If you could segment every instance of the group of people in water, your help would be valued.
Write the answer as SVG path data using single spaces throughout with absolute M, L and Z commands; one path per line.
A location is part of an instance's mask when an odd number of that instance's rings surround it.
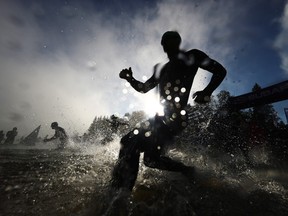
M 58 145 L 57 149 L 63 149 L 67 146 L 68 142 L 68 136 L 64 128 L 60 127 L 57 122 L 52 122 L 51 124 L 51 128 L 55 130 L 55 131 L 54 135 L 50 138 L 45 137 L 42 142 L 48 142 L 59 139 L 58 140 Z M 111 139 L 106 140 L 107 138 L 104 139 L 103 142 L 105 141 L 105 143 L 113 140 L 112 137 L 113 134 L 117 134 L 119 126 L 122 125 L 129 125 L 129 124 L 125 122 L 121 122 L 117 116 L 113 114 L 107 121 L 109 124 L 111 128 L 111 136 L 108 137 Z M 6 138 L 5 140 L 5 135 L 3 130 L 0 131 L 0 144 L 5 144 L 9 145 L 14 144 L 15 139 L 18 134 L 17 127 L 14 127 L 12 130 L 7 132 L 6 134 Z M 83 140 L 84 142 L 87 135 L 86 132 L 83 136 Z
M 194 49 L 188 51 L 180 50 L 181 37 L 177 31 L 169 31 L 164 33 L 161 39 L 161 44 L 168 58 L 168 62 L 164 65 L 157 64 L 152 75 L 147 81 L 143 83 L 135 79 L 131 68 L 124 69 L 119 73 L 119 77 L 127 81 L 137 92 L 144 93 L 156 88 L 160 98 L 160 102 L 164 109 L 164 114 L 160 115 L 156 114 L 154 118 L 149 119 L 141 124 L 141 126 L 134 129 L 121 138 L 120 145 L 119 156 L 112 173 L 112 187 L 116 189 L 125 188 L 129 190 L 133 189 L 138 174 L 140 153 L 144 152 L 144 164 L 149 167 L 165 170 L 182 172 L 184 175 L 188 172 L 192 172 L 193 168 L 189 167 L 166 156 L 163 151 L 165 145 L 172 142 L 176 135 L 177 135 L 187 127 L 188 121 L 187 105 L 193 81 L 198 69 L 206 70 L 212 74 L 211 80 L 204 89 L 193 94 L 194 102 L 204 104 L 210 101 L 210 97 L 215 89 L 221 84 L 226 75 L 226 69 L 219 63 L 200 50 Z M 67 143 L 68 137 L 64 129 L 59 126 L 57 122 L 53 122 L 50 127 L 55 130 L 55 134 L 50 138 L 46 138 L 42 141 L 47 142 L 57 139 L 60 141 L 59 148 L 63 149 Z M 17 133 L 17 127 L 7 133 L 5 143 L 13 143 Z M 120 124 L 112 118 L 110 123 L 113 128 L 117 128 Z
M 59 139 L 59 142 L 58 149 L 64 149 L 66 146 L 68 141 L 68 137 L 66 132 L 63 128 L 59 126 L 57 122 L 53 122 L 51 125 L 51 128 L 55 130 L 55 134 L 50 138 L 46 138 L 42 141 L 47 142 L 54 140 Z M 0 131 L 0 144 L 5 144 L 10 145 L 14 144 L 15 139 L 18 134 L 17 127 L 14 127 L 12 130 L 7 132 L 6 134 L 6 138 L 5 140 L 5 135 L 3 130 Z M 3 141 L 4 139 L 4 143 Z

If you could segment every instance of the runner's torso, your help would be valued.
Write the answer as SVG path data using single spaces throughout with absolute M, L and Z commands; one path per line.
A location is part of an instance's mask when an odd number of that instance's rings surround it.
M 185 109 L 187 105 L 192 84 L 198 68 L 195 56 L 192 49 L 191 51 L 184 53 L 180 53 L 177 58 L 171 60 L 161 69 L 159 79 L 159 85 L 160 103 L 164 106 L 164 110 L 165 116 L 170 117 L 174 114 L 178 115 L 181 111 Z
M 55 131 L 55 136 L 61 140 L 63 140 L 67 139 L 67 137 L 66 133 L 64 129 L 60 127 L 58 127 Z

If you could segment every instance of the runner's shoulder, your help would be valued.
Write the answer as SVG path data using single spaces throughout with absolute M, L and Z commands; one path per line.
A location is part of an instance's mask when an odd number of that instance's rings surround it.
M 202 51 L 198 49 L 192 49 L 190 50 L 185 52 L 186 55 L 188 56 L 192 56 L 192 55 L 196 58 L 206 58 L 207 56 L 207 54 Z

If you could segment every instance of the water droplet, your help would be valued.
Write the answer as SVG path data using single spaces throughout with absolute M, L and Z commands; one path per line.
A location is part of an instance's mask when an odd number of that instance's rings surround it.
M 7 191 L 11 191 L 13 188 L 13 187 L 9 185 L 9 187 L 8 185 L 5 189 L 6 193 Z
M 181 110 L 180 113 L 182 115 L 186 115 L 186 111 L 185 110 Z
M 180 91 L 183 93 L 185 93 L 186 92 L 186 88 L 182 87 Z
M 148 127 L 150 124 L 150 122 L 149 121 L 145 121 L 145 125 Z
M 150 137 L 151 135 L 151 131 L 149 131 L 145 133 L 145 137 Z

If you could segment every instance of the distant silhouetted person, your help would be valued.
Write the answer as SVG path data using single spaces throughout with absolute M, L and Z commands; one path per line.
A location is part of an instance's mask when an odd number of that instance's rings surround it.
M 1 144 L 5 137 L 5 135 L 2 129 L 0 132 L 0 144 Z
M 85 132 L 81 138 L 82 143 L 83 142 L 87 142 L 88 140 L 88 134 L 86 133 Z
M 122 125 L 129 125 L 128 123 L 120 121 L 120 120 L 117 116 L 113 114 L 114 115 L 111 115 L 110 119 L 107 119 L 107 120 L 110 124 L 112 132 L 112 133 L 117 134 L 119 126 Z
M 164 109 L 164 116 L 157 115 L 153 118 L 143 122 L 139 128 L 135 128 L 121 139 L 121 145 L 118 160 L 112 174 L 112 187 L 117 189 L 124 188 L 132 190 L 137 177 L 139 165 L 139 157 L 141 152 L 144 152 L 144 164 L 149 167 L 165 170 L 181 172 L 188 176 L 194 172 L 194 168 L 187 166 L 180 162 L 175 161 L 165 156 L 163 150 L 164 145 L 173 141 L 173 137 L 181 132 L 188 124 L 187 110 L 186 109 L 193 80 L 199 67 L 212 73 L 212 77 L 208 85 L 201 91 L 196 92 L 193 96 L 195 102 L 201 104 L 209 102 L 211 94 L 221 83 L 226 75 L 226 71 L 224 67 L 216 61 L 210 58 L 202 51 L 195 49 L 188 51 L 183 51 L 179 49 L 181 38 L 178 32 L 168 31 L 162 37 L 161 44 L 170 61 L 161 68 L 157 65 L 155 66 L 153 75 L 144 83 L 136 80 L 133 76 L 131 68 L 122 70 L 119 75 L 121 79 L 126 79 L 137 92 L 145 93 L 156 87 L 160 95 L 160 102 Z
M 17 136 L 18 132 L 17 131 L 17 127 L 14 127 L 12 130 L 7 132 L 6 135 L 6 139 L 4 143 L 5 144 L 13 144 L 16 136 Z
M 51 125 L 51 128 L 55 130 L 55 133 L 53 137 L 49 138 L 45 138 L 44 141 L 44 142 L 48 142 L 56 139 L 59 139 L 60 143 L 58 147 L 58 149 L 64 149 L 66 146 L 68 141 L 68 137 L 65 131 L 62 127 L 58 126 L 58 123 L 57 122 L 53 122 Z
M 117 116 L 113 114 L 113 115 L 110 116 L 110 119 L 106 119 L 107 122 L 109 122 L 111 129 L 111 133 L 107 133 L 103 140 L 101 140 L 101 144 L 105 144 L 112 141 L 113 139 L 113 135 L 117 135 L 118 134 L 118 130 L 120 125 L 129 125 L 128 123 L 124 122 L 121 121 Z

